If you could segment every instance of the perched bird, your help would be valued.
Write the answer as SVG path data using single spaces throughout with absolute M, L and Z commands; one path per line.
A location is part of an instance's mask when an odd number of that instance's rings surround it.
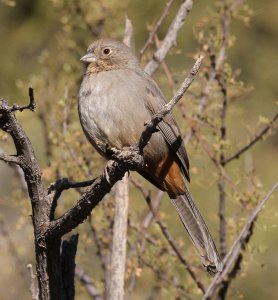
M 152 115 L 162 108 L 166 103 L 164 95 L 154 80 L 140 68 L 138 60 L 129 48 L 121 42 L 111 39 L 101 39 L 92 43 L 89 47 L 86 54 L 80 59 L 86 63 L 86 69 L 80 89 L 79 96 L 79 114 L 82 127 L 88 139 L 100 154 L 107 157 L 107 147 L 120 149 L 137 143 L 144 128 L 144 123 L 150 119 Z M 168 193 L 185 227 L 201 258 L 203 264 L 207 271 L 213 274 L 221 271 L 222 264 L 214 243 L 207 227 L 187 188 L 186 178 L 189 182 L 189 161 L 178 126 L 172 114 L 168 114 L 159 124 L 157 130 L 152 136 L 148 144 L 144 149 L 144 158 L 145 166 L 139 173 L 158 188 Z

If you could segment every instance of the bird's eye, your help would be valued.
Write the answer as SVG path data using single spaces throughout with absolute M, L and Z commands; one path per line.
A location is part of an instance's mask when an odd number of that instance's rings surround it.
M 110 49 L 108 48 L 104 48 L 103 50 L 103 54 L 108 55 L 110 53 Z

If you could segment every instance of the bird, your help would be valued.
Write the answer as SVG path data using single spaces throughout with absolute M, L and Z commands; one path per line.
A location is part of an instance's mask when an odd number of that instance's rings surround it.
M 157 84 L 140 66 L 139 61 L 131 49 L 120 41 L 109 38 L 103 38 L 93 42 L 88 48 L 86 54 L 79 59 L 85 63 L 85 69 L 78 96 L 78 109 L 81 126 L 88 140 L 97 151 L 108 160 L 109 158 L 107 148 L 122 149 L 138 143 L 146 122 L 166 104 L 166 100 L 161 90 Z M 222 262 L 208 228 L 188 189 L 187 181 L 190 182 L 189 169 L 189 161 L 181 133 L 172 113 L 170 113 L 159 123 L 149 142 L 143 150 L 144 166 L 139 172 L 144 178 L 161 190 L 167 192 L 185 228 L 197 251 L 206 270 L 212 275 L 222 271 Z

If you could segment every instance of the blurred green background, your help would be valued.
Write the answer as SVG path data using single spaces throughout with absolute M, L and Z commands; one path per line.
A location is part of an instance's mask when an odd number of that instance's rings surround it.
M 65 1 L 22 0 L 16 1 L 4 0 L 0 4 L 0 96 L 12 102 L 22 103 L 27 101 L 27 90 L 30 83 L 35 85 L 38 105 L 38 111 L 42 108 L 43 94 L 42 80 L 38 81 L 35 76 L 47 78 L 48 67 L 53 70 L 56 62 L 64 60 L 63 68 L 64 73 L 76 72 L 71 97 L 77 101 L 78 82 L 84 69 L 78 59 L 94 37 L 85 33 L 86 29 L 81 20 L 75 20 L 78 25 L 70 27 L 68 18 L 75 18 L 74 12 L 70 11 L 71 4 L 78 1 L 68 1 L 68 7 Z M 244 26 L 238 21 L 233 22 L 231 32 L 236 38 L 236 45 L 228 50 L 228 58 L 233 68 L 241 70 L 240 79 L 254 89 L 230 106 L 239 112 L 230 119 L 231 129 L 228 134 L 232 142 L 247 142 L 248 124 L 251 132 L 256 125 L 260 116 L 271 117 L 276 113 L 278 96 L 278 61 L 277 57 L 278 45 L 278 2 L 274 0 L 265 1 L 251 0 L 245 2 L 252 8 L 254 15 L 248 27 Z M 22 264 L 19 268 L 7 244 L 7 239 L 0 236 L 0 263 L 2 267 L 0 278 L 0 299 L 29 299 L 28 282 L 25 265 L 34 261 L 30 209 L 26 204 L 15 200 L 20 194 L 17 189 L 19 184 L 12 170 L 0 162 L 0 213 L 5 222 L 10 237 L 17 247 L 17 252 Z M 272 198 L 259 219 L 244 263 L 246 272 L 236 279 L 233 285 L 235 291 L 229 299 L 241 298 L 250 300 L 257 299 L 277 299 L 278 289 L 278 247 L 277 230 L 278 204 Z M 121 38 L 123 31 L 125 14 L 129 16 L 134 26 L 135 49 L 140 50 L 148 36 L 147 28 L 161 13 L 164 8 L 164 1 L 155 0 L 149 1 L 132 0 L 112 1 L 94 1 L 89 6 L 94 9 L 87 15 L 88 21 L 92 20 L 102 26 L 102 17 L 105 18 L 103 35 Z M 272 135 L 266 140 L 258 143 L 251 151 L 254 158 L 254 168 L 264 191 L 268 190 L 278 177 L 277 159 L 278 139 L 277 135 Z M 193 29 L 197 22 L 207 15 L 213 4 L 213 0 L 194 1 L 194 6 L 179 35 L 177 47 L 185 53 L 196 53 L 197 45 Z M 42 130 L 36 117 L 30 112 L 18 115 L 33 143 L 37 155 L 42 166 L 46 166 L 45 147 L 43 143 Z M 191 55 L 173 56 L 168 57 L 169 64 L 179 79 L 183 77 L 184 71 L 192 65 Z M 207 191 L 193 185 L 192 190 L 197 199 L 201 199 L 208 193 L 216 193 L 215 187 L 209 187 Z M 173 8 L 159 32 L 161 38 L 167 29 L 173 15 L 181 1 L 175 1 Z M 202 211 L 212 210 L 210 202 L 199 203 Z M 52 101 L 57 101 L 64 96 L 58 89 Z M 49 81 L 60 81 L 58 70 L 56 75 L 50 76 Z M 169 99 L 171 94 L 166 84 L 162 87 Z M 144 299 L 144 291 L 137 291 L 137 299 Z M 232 163 L 244 169 L 244 161 Z M 193 167 L 199 163 L 197 159 L 191 163 Z M 198 175 L 192 174 L 192 183 Z M 70 44 L 73 35 L 77 39 Z M 87 1 L 80 1 L 84 7 Z M 51 82 L 45 82 L 45 89 Z M 74 51 L 75 43 L 79 48 Z M 67 37 L 68 32 L 75 32 Z M 231 173 L 235 172 L 232 165 Z M 7 147 L 8 150 L 13 151 L 11 147 Z M 81 18 L 76 14 L 76 19 Z M 215 226 L 214 220 L 211 225 Z

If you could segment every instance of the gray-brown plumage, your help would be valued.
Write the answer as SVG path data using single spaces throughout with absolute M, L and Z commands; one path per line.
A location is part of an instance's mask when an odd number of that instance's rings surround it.
M 86 55 L 81 58 L 87 65 L 79 93 L 79 114 L 82 127 L 87 137 L 92 144 L 104 157 L 106 153 L 105 145 L 119 149 L 137 143 L 144 128 L 144 123 L 166 103 L 163 94 L 153 79 L 140 68 L 137 58 L 124 43 L 110 39 L 102 39 L 92 43 L 89 47 Z M 168 114 L 158 126 L 158 131 L 153 134 L 148 145 L 144 149 L 145 168 L 139 173 L 160 189 L 166 191 L 171 199 L 202 260 L 203 264 L 210 273 L 216 273 L 222 270 L 222 264 L 209 231 L 199 211 L 194 203 L 186 185 L 186 178 L 189 182 L 189 162 L 179 129 L 172 115 Z

